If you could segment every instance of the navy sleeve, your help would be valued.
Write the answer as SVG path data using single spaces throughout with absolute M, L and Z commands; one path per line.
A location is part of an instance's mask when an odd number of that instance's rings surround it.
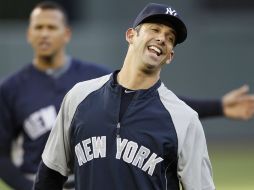
M 18 169 L 12 162 L 9 156 L 4 156 L 4 155 L 0 153 L 0 174 L 1 178 L 3 181 L 14 189 L 19 190 L 31 190 L 32 188 L 33 182 L 25 178 L 21 172 Z
M 41 163 L 40 163 L 36 177 L 35 184 L 34 182 L 33 190 L 62 190 L 64 182 L 67 180 L 67 177 L 66 177 L 55 171 L 49 168 L 41 161 Z
M 13 116 L 12 106 L 12 102 L 14 101 L 11 97 L 11 96 L 8 92 L 7 83 L 5 86 L 4 84 L 0 86 L 0 131 L 0 151 L 3 152 L 9 153 L 11 148 L 11 145 L 12 141 L 18 133 L 18 130 L 15 129 L 15 119 Z
M 13 117 L 11 106 L 12 101 L 11 100 L 11 96 L 12 95 L 8 94 L 8 90 L 9 86 L 3 83 L 0 87 L 0 142 L 0 178 L 7 183 L 7 184 L 15 189 L 20 190 L 28 190 L 32 188 L 32 182 L 26 179 L 16 166 L 12 163 L 11 158 L 11 144 L 13 139 L 15 138 L 19 131 L 18 132 L 18 128 L 15 127 L 15 120 Z
M 182 100 L 198 113 L 200 118 L 205 119 L 203 118 L 214 117 L 223 116 L 223 112 L 222 103 L 220 99 L 212 99 L 208 100 L 203 99 L 203 100 L 198 99 L 194 99 L 180 96 L 179 98 Z

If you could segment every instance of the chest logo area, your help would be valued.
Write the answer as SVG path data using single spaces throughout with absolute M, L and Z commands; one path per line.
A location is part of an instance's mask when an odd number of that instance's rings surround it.
M 130 141 L 127 139 L 116 138 L 116 154 L 114 159 L 118 160 L 122 160 L 127 163 L 137 167 L 152 176 L 157 164 L 163 161 L 162 157 L 158 157 L 156 153 L 152 153 L 151 150 L 133 141 Z M 75 146 L 75 153 L 80 167 L 93 159 L 103 158 L 107 157 L 106 143 L 107 141 L 105 135 L 100 137 L 92 137 L 82 141 Z
M 47 132 L 50 131 L 56 119 L 57 113 L 55 107 L 52 105 L 50 105 L 35 112 L 30 115 L 24 122 L 24 129 L 30 138 L 34 140 Z

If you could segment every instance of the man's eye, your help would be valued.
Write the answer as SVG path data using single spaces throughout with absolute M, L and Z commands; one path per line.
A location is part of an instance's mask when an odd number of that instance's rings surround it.
M 34 27 L 37 31 L 38 30 L 42 29 L 42 26 L 38 25 Z
M 47 27 L 51 30 L 56 30 L 58 28 L 55 26 L 51 25 Z
M 156 32 L 160 31 L 158 29 L 154 28 L 152 28 L 152 31 Z

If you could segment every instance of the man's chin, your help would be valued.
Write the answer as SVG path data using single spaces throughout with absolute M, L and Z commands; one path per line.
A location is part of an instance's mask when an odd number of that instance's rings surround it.
M 152 64 L 146 64 L 145 67 L 142 68 L 142 72 L 148 75 L 154 74 L 157 70 L 157 66 Z
M 52 56 L 52 52 L 46 51 L 42 51 L 37 53 L 40 57 L 47 56 Z
M 158 69 L 156 68 L 160 67 L 160 63 L 156 61 L 150 61 L 146 63 L 145 66 L 147 69 L 151 70 Z

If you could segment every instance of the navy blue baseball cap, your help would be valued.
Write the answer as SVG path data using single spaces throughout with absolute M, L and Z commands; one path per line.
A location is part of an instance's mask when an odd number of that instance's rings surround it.
M 187 37 L 187 29 L 184 23 L 180 18 L 176 10 L 169 6 L 162 4 L 150 3 L 146 5 L 146 6 L 139 14 L 136 18 L 133 24 L 133 28 L 134 28 L 143 23 L 159 23 L 167 25 L 174 29 L 176 32 L 176 44 L 182 43 Z

